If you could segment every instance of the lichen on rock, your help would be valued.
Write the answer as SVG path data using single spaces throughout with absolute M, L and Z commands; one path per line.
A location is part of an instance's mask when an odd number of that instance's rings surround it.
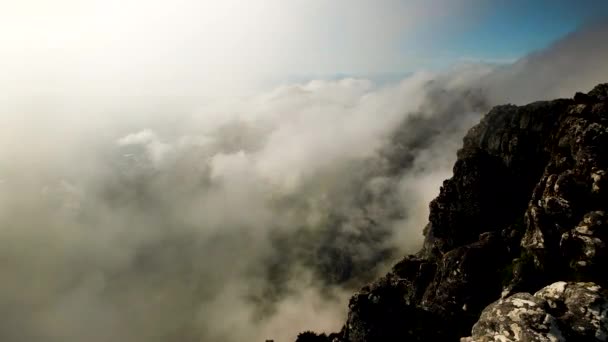
M 608 337 L 608 301 L 607 292 L 594 283 L 576 283 L 556 282 L 540 290 L 533 295 L 526 293 L 518 293 L 510 297 L 496 301 L 484 309 L 479 320 L 472 328 L 472 336 L 460 340 L 471 342 L 502 341 L 545 341 L 549 342 L 558 341 L 605 341 Z

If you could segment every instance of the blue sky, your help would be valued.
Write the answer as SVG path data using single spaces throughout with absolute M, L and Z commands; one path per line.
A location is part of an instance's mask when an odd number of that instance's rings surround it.
M 463 21 L 462 15 L 453 17 L 444 22 L 421 25 L 419 34 L 415 40 L 403 42 L 402 48 L 404 52 L 414 51 L 424 55 L 438 54 L 438 59 L 430 64 L 439 65 L 454 62 L 461 58 L 482 59 L 493 61 L 507 60 L 520 57 L 532 51 L 545 47 L 580 26 L 608 15 L 608 1 L 602 0 L 531 0 L 497 0 L 488 2 L 470 11 L 476 12 L 471 21 Z
M 324 7 L 315 18 L 307 21 L 302 30 L 304 36 L 308 36 L 313 25 L 326 27 L 325 36 L 313 34 L 303 47 L 291 48 L 292 51 L 311 49 L 319 52 L 315 54 L 300 53 L 293 60 L 303 59 L 290 73 L 290 79 L 299 80 L 318 77 L 333 78 L 347 75 L 385 79 L 397 79 L 402 75 L 422 69 L 441 69 L 460 62 L 479 61 L 501 63 L 511 62 L 533 51 L 544 48 L 571 32 L 594 21 L 608 18 L 608 0 L 444 0 L 386 0 L 368 1 L 362 0 L 344 1 L 336 0 L 339 5 Z

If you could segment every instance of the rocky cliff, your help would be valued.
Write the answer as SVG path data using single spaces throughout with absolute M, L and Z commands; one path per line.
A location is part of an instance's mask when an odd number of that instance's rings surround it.
M 327 336 L 308 332 L 300 334 L 297 341 L 459 341 L 545 341 L 573 340 L 584 341 L 607 340 L 608 325 L 606 294 L 608 259 L 608 84 L 602 84 L 587 94 L 578 93 L 571 99 L 537 102 L 522 106 L 506 105 L 493 108 L 465 137 L 453 170 L 453 177 L 443 182 L 439 196 L 430 203 L 429 223 L 424 230 L 425 238 L 424 246 L 417 254 L 406 256 L 385 276 L 362 289 L 351 298 L 347 321 L 341 331 Z

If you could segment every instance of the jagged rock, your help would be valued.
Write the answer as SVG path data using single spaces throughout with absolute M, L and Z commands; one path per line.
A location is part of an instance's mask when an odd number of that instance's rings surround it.
M 317 334 L 311 331 L 301 332 L 297 337 L 296 342 L 340 342 L 338 334 L 330 334 L 329 336 L 323 333 L 321 334 Z
M 472 337 L 462 338 L 461 342 L 516 341 L 606 341 L 608 337 L 608 293 L 593 283 L 575 283 L 557 282 L 540 290 L 533 295 L 526 293 L 518 293 L 510 297 L 496 301 L 484 309 L 478 322 L 473 326 Z
M 418 308 L 414 305 L 415 293 L 415 286 L 409 281 L 391 273 L 370 286 L 363 289 L 350 300 L 348 317 L 343 336 L 344 340 L 354 342 L 404 340 L 423 341 L 430 336 L 429 333 L 422 333 L 430 330 L 432 322 L 440 318 L 423 309 Z M 432 337 L 438 337 L 440 334 L 432 333 Z
M 465 137 L 455 165 L 453 177 L 443 182 L 439 195 L 430 204 L 429 222 L 424 230 L 425 240 L 421 251 L 398 262 L 388 274 L 355 294 L 350 301 L 347 322 L 335 341 L 350 342 L 377 341 L 455 341 L 473 331 L 470 341 L 556 341 L 562 339 L 577 341 L 606 340 L 606 294 L 598 286 L 608 287 L 608 226 L 606 214 L 608 205 L 608 84 L 598 86 L 587 94 L 578 94 L 572 99 L 538 102 L 519 107 L 511 105 L 494 107 Z
M 465 246 L 456 248 L 445 254 L 438 266 L 436 274 L 433 280 L 427 288 L 423 297 L 418 305 L 440 316 L 448 318 L 454 326 L 454 334 L 458 334 L 461 327 L 471 326 L 477 319 L 477 313 L 481 310 L 491 301 L 501 294 L 502 286 L 502 274 L 500 269 L 496 269 L 495 265 L 504 265 L 511 259 L 507 259 L 508 253 L 505 246 L 497 233 L 485 233 L 480 236 L 480 240 Z
M 601 84 L 597 86 L 592 90 L 590 91 L 588 95 L 595 98 L 600 101 L 607 101 L 608 99 L 608 83 L 604 84 Z
M 594 274 L 595 279 L 603 276 L 604 266 L 608 264 L 608 250 L 606 244 L 608 241 L 608 221 L 604 211 L 593 211 L 586 214 L 581 222 L 571 230 L 561 235 L 560 247 L 564 256 L 570 261 L 569 266 L 578 274 Z

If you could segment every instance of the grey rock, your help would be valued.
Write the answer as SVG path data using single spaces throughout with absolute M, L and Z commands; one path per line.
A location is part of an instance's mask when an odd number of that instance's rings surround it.
M 460 340 L 471 342 L 504 341 L 545 341 L 549 342 L 564 341 L 606 341 L 608 337 L 608 301 L 607 292 L 594 283 L 575 283 L 557 282 L 541 289 L 533 295 L 526 293 L 518 293 L 507 298 L 498 300 L 484 309 L 479 320 L 472 328 L 472 336 Z

